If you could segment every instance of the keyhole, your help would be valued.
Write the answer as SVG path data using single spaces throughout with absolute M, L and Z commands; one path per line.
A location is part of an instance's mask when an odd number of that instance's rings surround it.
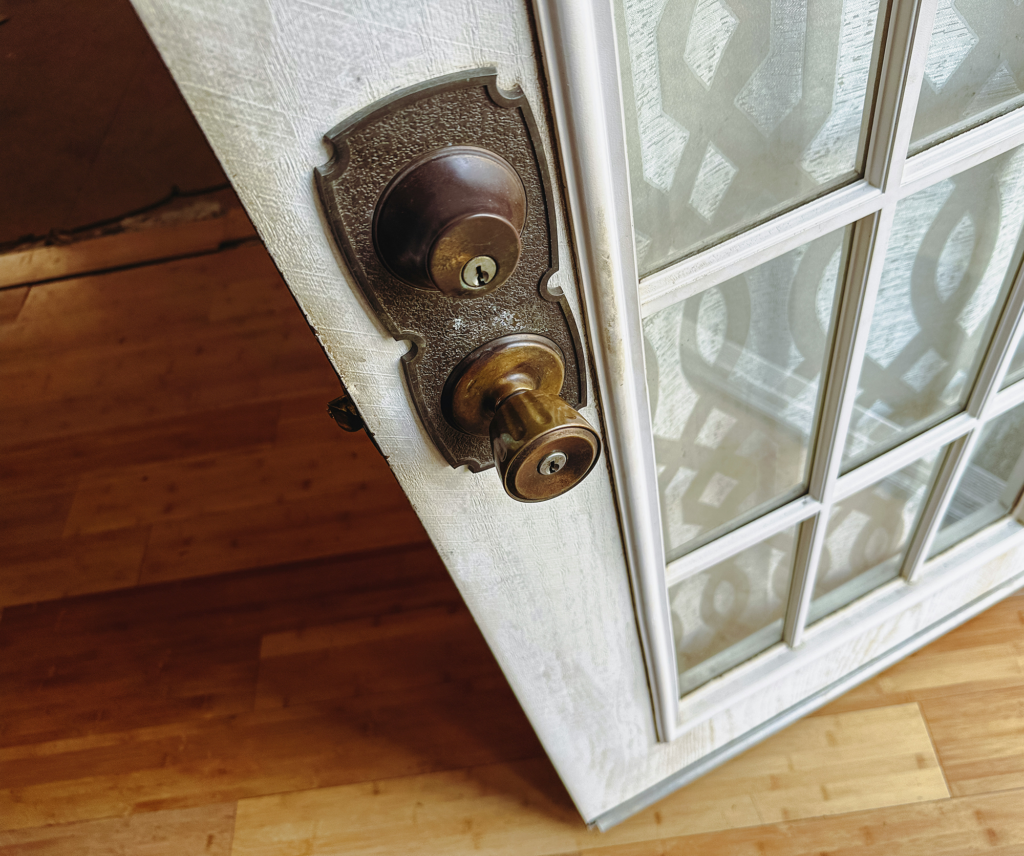
M 497 264 L 491 256 L 482 255 L 473 258 L 464 266 L 461 277 L 464 285 L 467 289 L 482 289 L 489 285 L 494 279 L 497 272 Z
M 565 454 L 560 452 L 553 452 L 543 458 L 538 467 L 539 474 L 547 476 L 553 475 L 560 471 L 567 462 L 567 458 Z

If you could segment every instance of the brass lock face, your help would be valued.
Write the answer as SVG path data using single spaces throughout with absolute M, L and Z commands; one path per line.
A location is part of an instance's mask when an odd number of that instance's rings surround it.
M 528 334 L 515 334 L 499 338 L 473 351 L 454 369 L 445 386 L 441 402 L 447 419 L 465 433 L 489 436 L 502 484 L 509 496 L 524 503 L 551 499 L 571 489 L 591 471 L 600 453 L 600 436 L 579 413 L 558 397 L 564 378 L 564 362 L 558 346 L 544 337 Z
M 496 465 L 509 494 L 528 502 L 558 493 L 589 471 L 585 449 L 598 450 L 597 432 L 577 424 L 575 410 L 586 404 L 583 349 L 569 303 L 550 279 L 559 266 L 554 187 L 531 108 L 521 93 L 501 91 L 494 69 L 481 69 L 435 80 L 399 93 L 356 114 L 329 131 L 325 139 L 334 151 L 331 160 L 314 173 L 320 200 L 345 264 L 380 324 L 396 339 L 412 343 L 400 362 L 418 417 L 433 443 L 453 468 L 465 465 L 475 473 Z M 470 430 L 442 405 L 447 382 L 468 356 L 511 334 L 536 337 L 547 344 L 520 366 L 524 382 L 515 394 L 498 395 L 493 413 Z M 536 372 L 527 365 L 535 357 L 548 366 L 551 353 L 557 354 L 562 368 Z M 564 444 L 555 443 L 539 422 L 550 418 L 559 424 Z

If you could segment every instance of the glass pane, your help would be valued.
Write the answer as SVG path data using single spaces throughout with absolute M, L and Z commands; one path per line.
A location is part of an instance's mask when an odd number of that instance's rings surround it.
M 855 177 L 867 91 L 873 75 L 879 0 L 617 0 L 617 10 L 628 150 L 640 274 L 658 269 L 708 243 Z
M 915 152 L 1023 103 L 1024 69 L 1024 5 L 1012 0 L 939 0 L 926 62 L 925 73 L 913 129 L 911 151 Z
M 1024 338 L 1022 338 L 1012 358 L 1003 383 L 1004 388 L 1021 379 L 1024 375 Z
M 898 575 L 923 501 L 934 477 L 940 457 L 939 452 L 933 452 L 871 486 L 835 504 L 831 512 L 808 619 L 813 622 L 837 610 Z
M 782 640 L 783 619 L 793 572 L 797 527 L 793 527 L 673 586 L 669 594 L 681 695 L 689 691 L 763 651 Z
M 834 300 L 843 254 L 844 232 L 839 230 L 649 317 L 644 324 L 648 386 L 651 400 L 665 546 L 669 559 L 803 492 L 819 396 L 820 376 L 827 354 Z
M 964 408 L 997 315 L 1019 260 L 1018 240 L 1024 220 L 1024 149 L 1019 148 L 917 193 L 898 204 L 871 327 L 855 410 L 844 453 L 843 468 L 847 470 Z
M 983 429 L 949 505 L 931 551 L 933 557 L 1008 514 L 1024 487 L 1024 404 L 995 419 Z

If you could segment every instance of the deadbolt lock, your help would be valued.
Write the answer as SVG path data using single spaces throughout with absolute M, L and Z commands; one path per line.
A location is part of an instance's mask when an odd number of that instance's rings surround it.
M 476 146 L 452 146 L 426 154 L 398 173 L 381 195 L 374 212 L 373 243 L 381 262 L 401 281 L 417 288 L 434 288 L 451 297 L 478 297 L 489 293 L 509 279 L 518 264 L 527 205 L 525 190 L 516 170 L 499 155 Z

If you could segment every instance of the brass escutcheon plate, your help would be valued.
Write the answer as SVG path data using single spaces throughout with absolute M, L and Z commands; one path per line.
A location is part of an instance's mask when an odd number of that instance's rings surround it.
M 582 349 L 577 327 L 562 292 L 548 283 L 559 264 L 551 179 L 532 112 L 523 94 L 499 90 L 495 69 L 479 69 L 434 80 L 374 104 L 330 130 L 325 139 L 333 149 L 333 158 L 314 173 L 324 211 L 344 261 L 379 322 L 393 338 L 413 343 L 401 364 L 418 416 L 434 444 L 452 466 L 468 465 L 474 472 L 494 466 L 489 437 L 462 431 L 446 420 L 441 403 L 445 382 L 465 356 L 486 343 L 510 334 L 537 334 L 551 340 L 561 352 L 565 366 L 561 397 L 575 409 L 586 405 Z M 379 260 L 373 244 L 373 215 L 383 192 L 405 168 L 433 152 L 460 146 L 477 147 L 492 152 L 513 168 L 522 182 L 527 200 L 520 258 L 508 280 L 491 292 L 471 299 L 447 296 L 436 290 L 412 287 L 392 274 Z

